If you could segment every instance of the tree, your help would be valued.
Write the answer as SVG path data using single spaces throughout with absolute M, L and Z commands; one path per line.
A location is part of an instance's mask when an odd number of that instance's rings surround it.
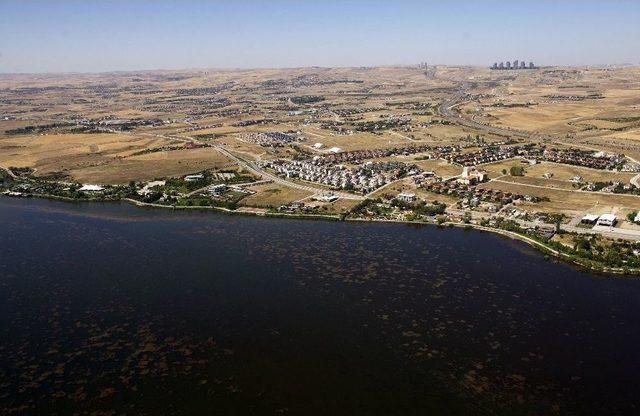
M 587 239 L 583 238 L 578 238 L 574 246 L 574 249 L 577 250 L 586 251 L 590 251 L 591 247 L 590 243 Z
M 524 174 L 524 168 L 521 166 L 512 166 L 509 171 L 511 176 L 523 176 Z

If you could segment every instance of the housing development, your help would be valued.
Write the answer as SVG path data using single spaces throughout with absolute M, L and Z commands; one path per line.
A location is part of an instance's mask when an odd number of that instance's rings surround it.
M 640 70 L 636 67 L 540 67 L 518 60 L 485 68 L 421 65 L 389 67 L 163 71 L 57 75 L 0 75 L 0 192 L 9 197 L 37 196 L 79 200 L 121 200 L 154 207 L 216 209 L 256 215 L 313 216 L 339 220 L 401 221 L 472 227 L 518 237 L 550 253 L 591 268 L 635 274 L 640 266 L 640 95 Z

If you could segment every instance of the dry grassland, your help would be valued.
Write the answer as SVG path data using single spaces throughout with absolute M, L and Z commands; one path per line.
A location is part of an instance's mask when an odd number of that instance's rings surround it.
M 309 197 L 312 193 L 271 183 L 267 184 L 256 185 L 246 188 L 256 192 L 257 193 L 245 197 L 242 201 L 243 205 L 267 208 L 276 208 L 287 203 Z
M 111 184 L 126 183 L 132 180 L 143 181 L 166 177 L 175 177 L 210 169 L 216 169 L 233 166 L 233 162 L 213 148 L 202 148 L 198 149 L 188 149 L 173 151 L 163 151 L 113 160 L 108 163 L 71 170 L 69 173 L 76 181 L 84 183 L 106 183 Z
M 561 212 L 570 215 L 575 215 L 587 213 L 602 213 L 619 211 L 625 214 L 628 212 L 640 209 L 640 197 L 631 195 L 607 194 L 569 190 L 543 188 L 522 184 L 495 181 L 481 185 L 482 188 L 497 189 L 507 192 L 530 195 L 540 197 L 548 197 L 551 201 L 532 204 L 523 204 L 523 206 L 530 206 L 534 211 L 553 212 Z

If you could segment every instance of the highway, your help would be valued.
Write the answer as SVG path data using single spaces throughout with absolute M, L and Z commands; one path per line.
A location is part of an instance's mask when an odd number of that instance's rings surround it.
M 551 136 L 520 130 L 518 130 L 481 123 L 471 119 L 466 118 L 452 110 L 457 106 L 464 103 L 465 91 L 467 84 L 463 84 L 458 93 L 441 103 L 438 109 L 439 114 L 447 120 L 453 123 L 467 127 L 472 129 L 479 130 L 498 135 L 511 137 L 514 136 L 527 139 L 552 140 Z
M 467 83 L 462 83 L 459 91 L 450 98 L 441 103 L 438 109 L 439 114 L 447 120 L 456 124 L 473 129 L 508 137 L 514 136 L 532 140 L 538 140 L 549 141 L 554 140 L 553 136 L 523 130 L 519 130 L 495 126 L 478 122 L 472 119 L 471 120 L 452 110 L 457 106 L 465 102 L 464 98 L 466 94 L 465 90 L 469 88 Z M 640 174 L 639 174 L 630 179 L 630 183 L 640 189 Z M 600 149 L 583 145 L 579 143 L 570 143 L 570 145 L 582 148 L 587 148 L 594 151 L 600 151 Z M 628 160 L 640 166 L 640 162 L 626 155 Z M 558 139 L 556 142 L 566 144 L 562 140 Z
M 468 87 L 468 84 L 463 82 L 458 93 L 441 103 L 438 109 L 439 114 L 447 120 L 453 123 L 469 128 L 499 135 L 511 137 L 514 136 L 532 140 L 538 139 L 547 141 L 552 139 L 552 136 L 527 131 L 498 127 L 491 125 L 481 123 L 474 120 L 468 119 L 453 110 L 457 105 L 463 104 L 466 93 L 465 91 Z M 560 227 L 566 231 L 581 234 L 599 234 L 606 237 L 613 238 L 618 238 L 636 241 L 640 239 L 640 231 L 636 230 L 600 226 L 596 226 L 592 228 L 584 228 L 569 224 L 564 224 Z M 516 219 L 516 222 L 525 227 L 531 227 L 539 224 L 528 221 Z M 496 215 L 483 215 L 479 213 L 471 211 L 472 218 L 491 218 Z M 640 173 L 629 180 L 634 185 L 640 188 Z M 464 211 L 448 208 L 448 212 L 464 215 Z M 586 191 L 566 190 L 569 192 L 581 192 L 601 194 L 606 194 L 601 192 L 590 192 Z M 532 185 L 522 185 L 537 187 L 546 188 L 540 186 Z M 632 162 L 637 163 L 634 159 L 629 158 Z M 507 181 L 494 180 L 497 182 L 505 182 Z

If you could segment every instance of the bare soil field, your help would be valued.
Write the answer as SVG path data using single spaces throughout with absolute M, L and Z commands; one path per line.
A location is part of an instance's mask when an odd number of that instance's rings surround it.
M 640 197 L 631 195 L 608 194 L 604 194 L 585 192 L 579 192 L 574 190 L 554 189 L 534 186 L 518 183 L 513 183 L 498 181 L 493 181 L 480 186 L 483 188 L 492 189 L 497 189 L 505 192 L 518 193 L 541 197 L 547 197 L 550 201 L 541 202 L 534 204 L 523 204 L 523 206 L 530 206 L 532 210 L 537 211 L 546 212 L 565 213 L 569 215 L 575 215 L 589 213 L 603 213 L 615 211 L 619 211 L 623 214 L 636 210 L 640 207 Z
M 126 183 L 130 181 L 144 181 L 167 177 L 181 176 L 209 169 L 217 169 L 230 167 L 235 164 L 214 148 L 202 148 L 200 149 L 189 149 L 157 152 L 117 159 L 105 164 L 73 169 L 69 173 L 77 181 L 83 183 L 102 183 L 113 184 Z
M 67 169 L 72 169 L 93 164 L 100 164 L 120 158 L 129 156 L 137 152 L 154 149 L 172 144 L 170 140 L 127 134 L 49 134 L 45 135 L 15 136 L 0 137 L 0 163 L 4 166 L 29 167 L 34 168 L 41 172 L 48 172 Z
M 591 67 L 592 68 L 555 68 L 536 71 L 525 71 L 515 74 L 514 79 L 504 83 L 503 88 L 494 88 L 488 91 L 490 96 L 473 105 L 467 105 L 465 109 L 478 114 L 482 118 L 494 124 L 525 130 L 556 134 L 592 135 L 597 131 L 600 135 L 608 133 L 612 130 L 633 127 L 633 115 L 637 116 L 640 87 L 640 67 L 631 67 L 615 69 Z
M 276 208 L 287 203 L 309 197 L 312 193 L 279 185 L 277 184 L 270 183 L 248 187 L 247 189 L 257 192 L 246 197 L 242 200 L 243 205 L 267 208 Z
M 412 66 L 390 66 L 386 67 L 152 71 L 96 74 L 11 74 L 0 77 L 0 166 L 34 168 L 36 178 L 56 174 L 81 183 L 114 184 L 182 176 L 206 170 L 218 170 L 236 166 L 216 148 L 258 163 L 266 161 L 309 161 L 315 156 L 325 156 L 333 146 L 348 151 L 422 145 L 434 147 L 452 146 L 461 154 L 477 152 L 491 144 L 498 146 L 527 144 L 620 153 L 640 160 L 640 67 L 542 68 L 530 71 L 491 71 L 485 68 L 437 66 L 428 71 Z M 586 182 L 629 181 L 636 173 L 624 173 L 551 163 L 526 165 L 515 159 L 481 166 L 500 181 L 482 185 L 532 195 L 549 196 L 551 202 L 537 203 L 535 209 L 582 212 L 597 206 L 630 211 L 638 206 L 637 197 L 574 192 L 573 177 L 579 176 Z M 462 167 L 442 160 L 419 160 L 417 154 L 343 162 L 350 170 L 374 161 L 418 166 L 421 170 L 432 171 L 445 180 L 461 173 Z M 264 207 L 277 206 L 309 196 L 313 193 L 273 184 L 256 187 L 257 193 L 244 199 L 243 203 Z M 444 113 L 440 105 L 454 99 L 459 117 L 510 130 L 499 131 L 463 124 Z M 243 140 L 244 135 L 257 132 L 282 135 L 292 140 L 273 146 Z M 383 189 L 387 194 L 409 189 L 432 201 L 434 196 L 402 180 Z M 331 190 L 331 186 L 291 177 L 290 182 L 314 186 L 317 192 Z M 327 205 L 327 212 L 340 212 L 357 202 L 341 201 Z M 522 166 L 526 169 L 523 177 L 503 176 L 513 166 Z M 435 196 L 454 205 L 457 198 Z M 529 136 L 512 134 L 515 130 L 532 132 Z
M 463 169 L 462 167 L 454 164 L 449 163 L 445 161 L 437 159 L 425 160 L 415 160 L 411 163 L 414 163 L 426 171 L 433 171 L 436 175 L 444 177 L 448 177 L 460 175 Z
M 506 170 L 508 176 L 511 167 L 516 166 L 525 168 L 524 177 L 539 180 L 546 180 L 550 183 L 561 181 L 567 182 L 570 188 L 572 178 L 579 176 L 586 182 L 599 182 L 618 181 L 622 183 L 629 183 L 629 180 L 636 174 L 628 172 L 621 172 L 592 169 L 584 167 L 561 164 L 549 162 L 543 162 L 533 165 L 526 163 L 522 163 L 522 159 L 512 159 L 496 163 L 488 164 L 482 166 L 489 174 L 491 179 L 504 176 L 503 170 Z M 546 174 L 551 174 L 550 179 L 546 179 L 542 176 Z

